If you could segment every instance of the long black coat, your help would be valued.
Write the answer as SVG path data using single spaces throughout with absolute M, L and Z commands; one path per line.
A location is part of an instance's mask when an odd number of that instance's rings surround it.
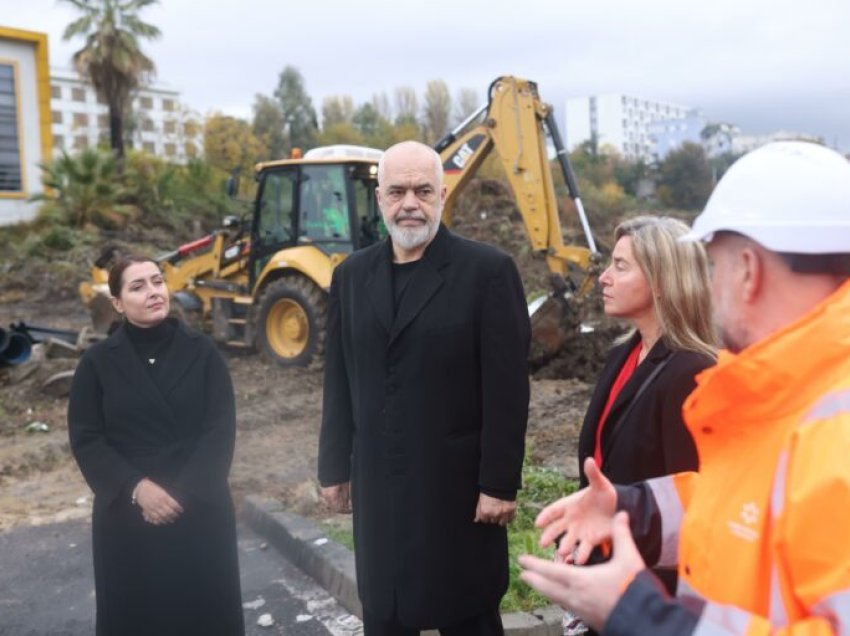
M 461 238 L 441 227 L 409 283 L 397 315 L 393 313 L 391 245 L 386 241 L 351 255 L 335 271 L 330 294 L 323 417 L 319 459 L 319 479 L 324 486 L 351 481 L 358 584 L 362 604 L 377 618 L 389 619 L 395 604 L 402 624 L 422 628 L 446 625 L 495 607 L 506 590 L 508 579 L 506 530 L 496 525 L 472 523 L 480 490 L 512 500 L 520 486 L 529 394 L 527 363 L 530 329 L 521 281 L 510 257 L 492 247 Z
M 698 469 L 698 457 L 694 443 L 683 422 L 682 403 L 695 387 L 695 375 L 715 363 L 708 356 L 690 351 L 672 351 L 659 339 L 623 388 L 612 406 L 602 431 L 602 473 L 615 484 L 626 484 L 664 475 Z M 639 333 L 612 349 L 600 374 L 584 420 L 579 439 L 580 480 L 582 488 L 588 484 L 582 466 L 586 458 L 594 455 L 596 430 L 611 388 L 627 357 L 639 341 Z M 669 361 L 632 406 L 636 394 L 643 383 L 664 360 Z M 675 583 L 675 572 L 657 572 L 671 591 Z
M 85 478 L 94 493 L 93 540 L 98 635 L 237 635 L 243 632 L 234 514 L 227 481 L 235 439 L 235 413 L 232 386 L 226 364 L 210 340 L 180 324 L 163 359 L 166 391 L 160 392 L 122 327 L 85 353 L 75 373 L 67 415 L 72 450 Z M 185 509 L 172 525 L 155 526 L 143 521 L 141 509 L 131 504 L 131 490 L 144 475 L 166 489 Z

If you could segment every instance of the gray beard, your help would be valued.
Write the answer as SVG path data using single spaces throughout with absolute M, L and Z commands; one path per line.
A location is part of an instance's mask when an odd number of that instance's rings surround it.
M 411 250 L 421 246 L 431 240 L 435 236 L 440 223 L 438 221 L 432 224 L 428 223 L 420 227 L 412 228 L 404 228 L 392 223 L 388 229 L 390 235 L 394 244 L 405 250 Z

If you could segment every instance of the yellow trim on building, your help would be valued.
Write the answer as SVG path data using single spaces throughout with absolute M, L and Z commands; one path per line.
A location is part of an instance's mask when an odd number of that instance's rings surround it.
M 35 48 L 35 58 L 38 106 L 39 110 L 39 125 L 41 137 L 42 162 L 48 162 L 52 157 L 53 142 L 50 103 L 50 83 L 48 45 L 48 39 L 47 34 L 0 26 L 0 39 L 13 40 L 33 44 Z M 21 154 L 22 166 L 22 186 L 26 183 L 23 178 L 23 154 Z M 19 137 L 19 141 L 23 147 L 23 139 Z

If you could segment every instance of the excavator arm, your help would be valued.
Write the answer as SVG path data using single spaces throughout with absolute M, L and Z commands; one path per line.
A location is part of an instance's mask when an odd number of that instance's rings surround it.
M 561 350 L 566 342 L 578 332 L 578 312 L 573 298 L 586 295 L 593 286 L 595 277 L 592 264 L 598 260 L 594 238 L 590 230 L 567 154 L 557 129 L 551 106 L 541 101 L 535 82 L 504 75 L 490 85 L 487 103 L 442 139 L 435 148 L 442 158 L 447 195 L 443 213 L 444 222 L 451 227 L 454 206 L 461 191 L 490 153 L 495 152 L 513 191 L 532 249 L 543 255 L 551 275 L 552 290 L 547 300 L 531 314 L 533 339 L 530 360 L 533 366 L 542 365 Z M 555 150 L 561 172 L 577 211 L 588 247 L 564 244 L 546 140 L 547 130 Z
M 544 255 L 548 268 L 555 278 L 554 285 L 559 291 L 572 290 L 583 296 L 594 283 L 588 275 L 596 246 L 588 225 L 570 166 L 554 121 L 551 106 L 540 101 L 536 83 L 504 75 L 490 85 L 487 104 L 474 113 L 440 141 L 435 148 L 442 158 L 447 195 L 443 216 L 445 223 L 451 225 L 454 206 L 461 191 L 490 153 L 494 151 L 511 185 L 532 249 Z M 545 136 L 547 128 L 555 148 L 564 179 L 577 208 L 588 247 L 564 244 Z M 585 274 L 581 282 L 576 283 L 571 280 L 571 269 Z

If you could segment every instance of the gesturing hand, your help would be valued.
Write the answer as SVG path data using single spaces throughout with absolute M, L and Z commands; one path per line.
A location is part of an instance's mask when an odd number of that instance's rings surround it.
M 345 513 L 351 512 L 350 491 L 350 482 L 344 483 L 321 488 L 321 495 L 323 499 L 334 512 Z
M 171 523 L 183 512 L 182 506 L 164 489 L 148 478 L 144 478 L 139 482 L 135 492 L 135 501 L 141 509 L 144 520 L 154 525 L 161 525 Z
M 516 501 L 510 501 L 502 500 L 480 493 L 475 512 L 474 522 L 488 523 L 492 523 L 505 526 L 512 521 L 515 515 L 516 505 Z
M 584 465 L 589 484 L 586 488 L 547 506 L 536 518 L 535 525 L 544 529 L 540 539 L 540 545 L 547 548 L 559 535 L 564 535 L 558 546 L 558 551 L 568 562 L 572 561 L 580 565 L 586 563 L 594 547 L 603 543 L 610 537 L 611 521 L 616 509 L 616 492 L 612 484 L 597 468 L 592 458 L 588 458 Z
M 630 533 L 627 513 L 621 512 L 616 514 L 611 525 L 613 544 L 613 554 L 611 560 L 599 565 L 583 567 L 553 562 L 528 555 L 519 556 L 519 563 L 523 569 L 521 579 L 554 602 L 581 617 L 583 621 L 595 629 L 601 631 L 611 612 L 630 582 L 645 566 Z

